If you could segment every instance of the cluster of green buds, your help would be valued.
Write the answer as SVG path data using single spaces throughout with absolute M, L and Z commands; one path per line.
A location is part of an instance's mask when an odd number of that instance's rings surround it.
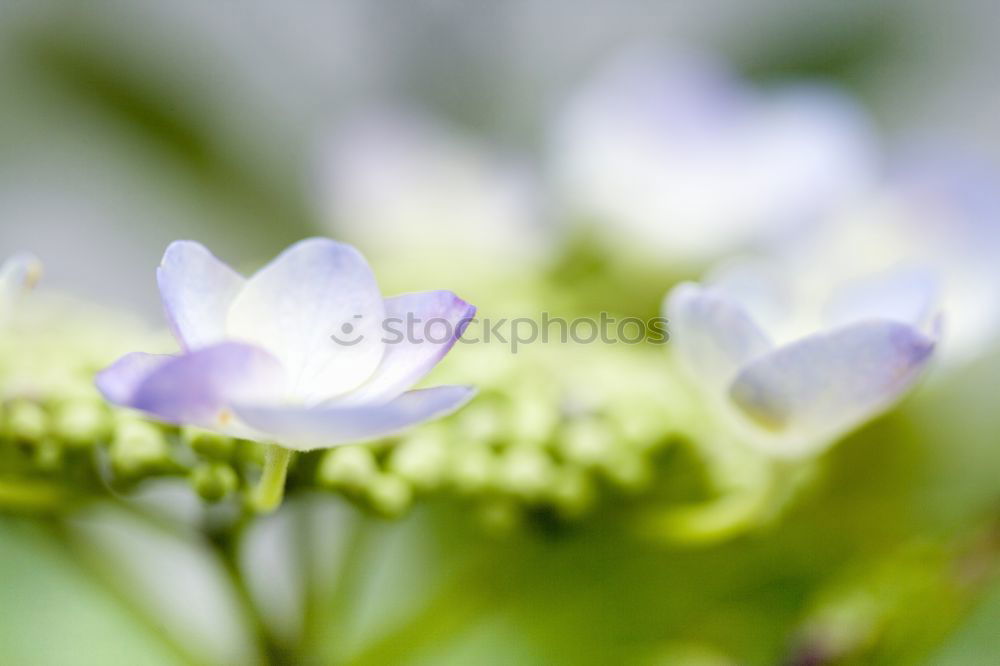
M 287 493 L 316 489 L 340 494 L 383 517 L 401 516 L 420 498 L 453 497 L 474 505 L 488 527 L 516 526 L 527 515 L 538 511 L 565 521 L 583 517 L 605 496 L 640 492 L 654 482 L 654 456 L 675 437 L 679 423 L 690 419 L 688 392 L 678 386 L 662 348 L 656 346 L 540 344 L 513 351 L 502 344 L 468 344 L 435 372 L 435 381 L 477 385 L 479 396 L 456 414 L 385 439 L 295 455 L 288 473 Z M 162 338 L 116 313 L 85 305 L 47 300 L 39 293 L 17 310 L 17 318 L 0 332 L 0 510 L 61 510 L 81 500 L 124 493 L 154 478 L 184 479 L 206 503 L 227 502 L 253 510 L 252 491 L 260 481 L 266 446 L 191 428 L 160 424 L 134 412 L 109 406 L 93 388 L 94 374 L 124 349 L 146 347 Z
M 580 351 L 571 347 L 517 355 L 485 346 L 467 348 L 460 365 L 448 366 L 457 375 L 480 373 L 482 393 L 466 408 L 452 416 L 388 439 L 298 455 L 289 473 L 289 492 L 316 488 L 339 493 L 382 516 L 402 516 L 419 497 L 450 496 L 474 503 L 486 526 L 501 528 L 515 525 L 530 511 L 544 511 L 568 521 L 585 515 L 605 493 L 642 491 L 653 481 L 653 457 L 672 438 L 677 401 L 671 397 L 669 374 L 663 371 L 661 351 L 635 348 Z M 261 474 L 264 446 L 192 428 L 179 428 L 150 421 L 133 412 L 110 407 L 87 386 L 88 373 L 80 372 L 77 386 L 66 383 L 44 395 L 7 397 L 0 413 L 0 507 L 53 508 L 70 505 L 73 498 L 128 491 L 149 478 L 184 478 L 205 502 L 243 502 Z M 614 385 L 606 366 L 634 365 L 628 385 Z M 571 373 L 552 373 L 549 363 L 562 363 L 574 369 Z
M 567 521 L 586 515 L 604 493 L 639 493 L 654 481 L 654 456 L 673 439 L 677 404 L 671 400 L 671 384 L 656 350 L 590 350 L 585 354 L 573 347 L 550 349 L 541 354 L 502 357 L 503 351 L 489 346 L 466 350 L 449 369 L 457 375 L 478 373 L 483 391 L 469 406 L 447 419 L 422 426 L 399 437 L 370 444 L 339 447 L 323 453 L 315 475 L 319 486 L 344 493 L 383 515 L 399 515 L 420 495 L 443 494 L 473 501 L 487 526 L 502 528 L 516 524 L 529 512 L 542 511 Z M 631 375 L 629 385 L 612 385 L 604 364 L 629 362 L 640 375 Z M 564 363 L 572 373 L 553 373 L 548 363 Z

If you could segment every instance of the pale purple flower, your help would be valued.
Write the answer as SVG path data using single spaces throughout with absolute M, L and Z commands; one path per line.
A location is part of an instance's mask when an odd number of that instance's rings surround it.
M 854 101 L 836 89 L 813 84 L 792 84 L 770 89 L 753 87 L 708 58 L 674 57 L 650 50 L 634 50 L 613 61 L 575 95 L 557 117 L 552 134 L 551 157 L 553 178 L 565 216 L 591 225 L 603 240 L 662 261 L 700 263 L 783 229 L 811 222 L 827 210 L 841 206 L 871 186 L 878 168 L 879 146 L 869 119 Z
M 415 293 L 383 299 L 367 261 L 352 246 L 317 237 L 296 243 L 248 279 L 238 274 L 196 242 L 179 241 L 169 245 L 157 274 L 162 299 L 172 330 L 184 350 L 178 355 L 129 354 L 99 374 L 96 384 L 108 400 L 116 404 L 141 410 L 167 422 L 188 424 L 298 450 L 322 448 L 386 435 L 455 410 L 472 397 L 474 390 L 461 385 L 409 390 L 450 350 L 476 309 L 447 290 Z M 405 320 L 410 314 L 414 320 L 447 322 L 450 335 L 387 336 L 383 325 L 387 318 Z
M 827 293 L 796 294 L 784 287 L 796 279 L 762 263 L 740 263 L 718 274 L 714 282 L 705 286 L 687 282 L 675 287 L 665 303 L 673 347 L 709 407 L 734 437 L 772 456 L 799 457 L 817 453 L 840 437 L 893 405 L 912 387 L 932 357 L 938 333 L 937 284 L 929 274 L 907 270 L 893 271 L 833 286 Z
M 775 240 L 748 262 L 745 258 L 725 267 L 717 276 L 744 293 L 767 286 L 770 301 L 818 302 L 838 285 L 853 283 L 863 285 L 888 274 L 916 276 L 935 284 L 937 303 L 945 322 L 936 357 L 953 369 L 979 357 L 995 342 L 1000 323 L 1000 173 L 987 164 L 967 155 L 925 149 L 908 151 L 888 173 L 883 183 L 864 199 L 811 227 Z M 899 292 L 892 308 L 914 310 L 921 300 L 911 279 L 908 292 Z M 766 267 L 771 279 L 761 280 L 762 271 L 747 271 L 750 264 Z M 857 298 L 872 298 L 874 293 L 857 289 Z M 761 308 L 758 317 L 768 317 L 773 308 Z M 788 326 L 772 316 L 769 325 Z

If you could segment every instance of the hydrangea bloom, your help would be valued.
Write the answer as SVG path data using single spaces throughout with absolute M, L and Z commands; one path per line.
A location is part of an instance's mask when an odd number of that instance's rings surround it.
M 816 453 L 842 435 L 894 404 L 915 382 L 933 355 L 937 334 L 937 285 L 929 275 L 902 270 L 840 285 L 820 299 L 813 294 L 803 300 L 787 289 L 788 278 L 765 264 L 741 263 L 719 273 L 709 286 L 681 283 L 668 296 L 666 307 L 671 329 L 671 340 L 682 362 L 710 405 L 737 438 L 773 456 L 798 457 Z
M 850 100 L 836 90 L 813 85 L 791 85 L 765 92 L 747 85 L 713 62 L 677 58 L 636 50 L 615 61 L 577 94 L 558 118 L 553 132 L 552 169 L 566 214 L 597 225 L 606 240 L 673 261 L 701 262 L 776 230 L 807 222 L 865 190 L 873 181 L 877 168 L 877 143 L 866 115 Z
M 247 280 L 229 268 L 198 243 L 182 240 L 169 245 L 157 274 L 162 299 L 173 331 L 184 351 L 177 355 L 128 354 L 98 375 L 97 385 L 110 402 L 144 411 L 167 422 L 188 424 L 298 450 L 321 448 L 385 435 L 454 410 L 472 397 L 471 387 L 443 386 L 420 390 L 408 390 L 447 353 L 476 309 L 448 291 L 416 293 L 383 299 L 368 264 L 356 249 L 330 240 L 317 238 L 297 242 Z M 447 321 L 449 336 L 387 336 L 382 324 L 389 318 L 404 320 L 410 315 L 423 322 Z
M 944 327 L 938 356 L 951 367 L 978 357 L 995 338 L 1000 321 L 1000 301 L 994 296 L 1000 288 L 1000 267 L 995 259 L 1000 255 L 1000 177 L 987 166 L 968 156 L 922 152 L 908 155 L 891 170 L 883 186 L 855 206 L 769 248 L 767 261 L 795 278 L 783 288 L 794 287 L 804 299 L 808 292 L 816 294 L 841 281 L 861 280 L 889 271 L 927 274 L 938 284 Z

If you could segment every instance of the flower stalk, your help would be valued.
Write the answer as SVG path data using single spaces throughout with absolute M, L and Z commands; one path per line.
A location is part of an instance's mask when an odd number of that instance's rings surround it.
M 293 451 L 271 443 L 265 452 L 264 466 L 262 476 L 250 496 L 249 501 L 251 508 L 258 513 L 268 513 L 273 511 L 282 503 L 288 467 Z

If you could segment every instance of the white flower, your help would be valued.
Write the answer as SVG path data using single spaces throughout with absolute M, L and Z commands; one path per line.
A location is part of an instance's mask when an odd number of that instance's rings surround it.
M 891 172 L 883 186 L 868 199 L 800 234 L 788 238 L 770 248 L 768 256 L 760 258 L 795 279 L 784 280 L 783 291 L 796 290 L 799 300 L 806 300 L 839 282 L 862 281 L 886 272 L 923 274 L 936 283 L 944 324 L 938 356 L 951 368 L 979 357 L 995 339 L 1000 322 L 1000 190 L 1000 177 L 996 172 L 970 158 L 927 152 L 910 156 Z M 898 301 L 895 307 L 912 307 Z
M 780 229 L 811 222 L 828 209 L 841 205 L 870 186 L 877 168 L 876 139 L 867 117 L 850 99 L 833 89 L 812 85 L 792 85 L 766 91 L 751 87 L 712 61 L 672 58 L 646 51 L 633 51 L 613 62 L 571 100 L 553 127 L 552 172 L 565 215 L 593 224 L 604 240 L 664 261 L 699 263 Z
M 157 273 L 163 303 L 174 332 L 184 351 L 174 356 L 135 353 L 126 356 L 98 375 L 97 385 L 110 402 L 144 411 L 168 422 L 189 424 L 298 450 L 326 447 L 386 435 L 457 409 L 474 395 L 470 387 L 446 386 L 409 391 L 451 348 L 476 310 L 449 291 L 415 293 L 384 299 L 364 258 L 351 246 L 320 238 L 298 242 L 246 280 L 197 243 L 179 240 L 168 247 Z M 384 322 L 411 318 L 420 322 L 441 322 L 434 335 L 422 327 L 415 335 L 387 336 Z
M 670 293 L 666 306 L 672 345 L 711 409 L 736 438 L 776 458 L 814 455 L 852 429 L 892 406 L 915 382 L 933 354 L 937 332 L 936 283 L 925 274 L 907 272 L 885 273 L 866 280 L 836 286 L 820 300 L 815 293 L 804 301 L 780 287 L 796 277 L 770 271 L 769 264 L 741 264 L 720 274 L 709 287 L 684 282 Z

